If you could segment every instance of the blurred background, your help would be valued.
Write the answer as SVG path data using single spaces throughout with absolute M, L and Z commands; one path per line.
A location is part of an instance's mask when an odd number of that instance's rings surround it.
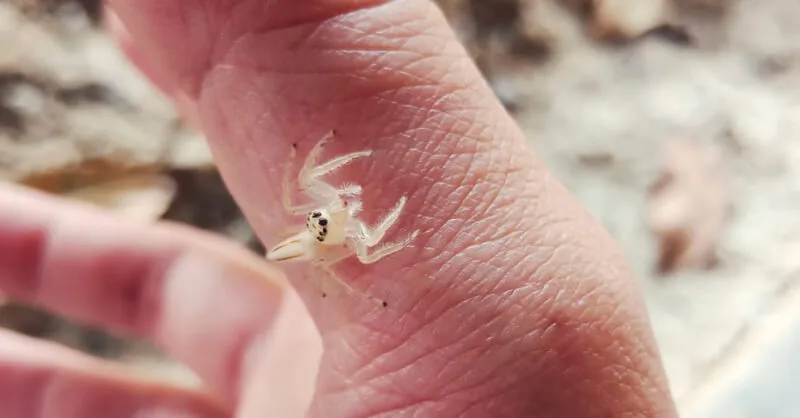
M 618 240 L 638 275 L 676 402 L 683 417 L 767 418 L 800 416 L 800 352 L 800 1 L 790 0 L 438 0 L 482 72 L 551 170 Z M 125 58 L 102 28 L 102 3 L 98 0 L 1 0 L 0 5 L 0 174 L 3 178 L 65 197 L 90 202 L 135 218 L 175 220 L 223 234 L 263 254 L 263 249 L 222 183 L 202 135 L 182 123 L 174 109 Z M 59 342 L 93 354 L 126 362 L 145 371 L 182 382 L 195 381 L 193 375 L 143 343 L 95 330 L 11 301 L 0 301 L 0 326 Z

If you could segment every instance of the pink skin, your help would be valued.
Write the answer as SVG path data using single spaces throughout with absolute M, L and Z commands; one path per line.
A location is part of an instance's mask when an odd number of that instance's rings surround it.
M 149 337 L 204 378 L 211 397 L 189 389 L 154 389 L 151 383 L 129 380 L 113 366 L 85 360 L 67 369 L 57 356 L 32 356 L 51 347 L 0 334 L 0 339 L 31 347 L 19 352 L 0 351 L 0 367 L 29 382 L 39 396 L 11 396 L 0 390 L 0 404 L 53 417 L 37 405 L 79 400 L 53 395 L 51 379 L 36 380 L 36 373 L 80 378 L 66 381 L 91 398 L 104 381 L 121 389 L 103 398 L 128 415 L 132 405 L 168 403 L 201 416 L 278 417 L 332 417 L 403 416 L 547 417 L 676 416 L 634 278 L 609 237 L 547 172 L 481 78 L 439 13 L 428 0 L 244 0 L 238 1 L 111 0 L 117 18 L 113 26 L 125 51 L 177 104 L 191 121 L 205 130 L 228 186 L 266 245 L 274 244 L 287 225 L 303 221 L 283 214 L 280 192 L 282 166 L 293 142 L 302 154 L 329 129 L 336 128 L 340 136 L 326 148 L 327 155 L 371 149 L 375 154 L 330 178 L 364 185 L 365 217 L 372 222 L 406 194 L 408 206 L 386 239 L 396 240 L 416 228 L 422 232 L 412 246 L 369 267 L 347 260 L 336 269 L 355 289 L 389 301 L 385 310 L 328 282 L 321 283 L 330 297 L 323 299 L 298 268 L 285 269 L 310 313 L 309 317 L 278 269 L 221 240 L 174 225 L 127 225 L 99 212 L 13 188 L 0 190 L 0 291 L 89 322 Z M 0 388 L 10 385 L 5 373 L 0 373 Z M 28 352 L 32 361 L 17 361 Z

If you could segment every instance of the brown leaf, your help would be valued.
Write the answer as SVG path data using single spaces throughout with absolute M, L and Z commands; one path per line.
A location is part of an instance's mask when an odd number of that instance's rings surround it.
M 47 193 L 96 205 L 136 219 L 149 221 L 160 218 L 169 208 L 177 192 L 177 186 L 173 178 L 158 171 L 156 167 L 148 166 L 127 166 L 114 159 L 96 159 L 86 161 L 78 165 L 62 167 L 58 170 L 43 171 L 18 180 L 22 184 Z
M 593 36 L 599 39 L 615 38 L 630 39 L 640 36 L 666 23 L 668 15 L 668 0 L 594 0 L 593 5 L 592 32 Z
M 658 267 L 659 273 L 668 273 L 680 268 L 711 268 L 716 262 L 716 248 L 718 239 L 729 218 L 731 203 L 727 188 L 726 178 L 720 156 L 710 145 L 695 140 L 683 139 L 677 139 L 666 142 L 663 152 L 662 168 L 659 177 L 650 189 L 648 199 L 648 215 L 649 223 L 659 242 L 660 252 Z
M 112 210 L 125 216 L 141 220 L 155 220 L 161 217 L 169 207 L 176 193 L 176 185 L 170 176 L 158 174 L 142 174 L 120 178 L 79 188 L 64 194 L 65 197 L 82 201 Z

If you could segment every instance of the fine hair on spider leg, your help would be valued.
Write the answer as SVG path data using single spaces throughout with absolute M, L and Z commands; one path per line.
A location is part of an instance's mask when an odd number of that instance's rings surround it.
M 384 300 L 374 297 L 356 289 L 339 277 L 333 269 L 333 265 L 323 262 L 312 262 L 309 268 L 309 272 L 313 276 L 312 281 L 314 285 L 320 292 L 323 298 L 327 298 L 328 294 L 322 287 L 322 283 L 329 280 L 322 280 L 313 273 L 317 272 L 324 276 L 331 281 L 335 282 L 341 286 L 348 294 L 354 294 L 367 299 L 379 306 L 384 308 L 388 307 L 388 303 Z

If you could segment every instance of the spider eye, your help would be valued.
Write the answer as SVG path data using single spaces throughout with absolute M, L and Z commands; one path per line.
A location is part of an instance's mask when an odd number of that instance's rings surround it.
M 326 226 L 328 224 L 328 220 L 324 218 L 320 220 L 319 221 L 319 225 L 322 226 Z
M 321 212 L 317 211 L 316 211 L 312 213 L 312 218 L 318 218 L 322 216 Z

